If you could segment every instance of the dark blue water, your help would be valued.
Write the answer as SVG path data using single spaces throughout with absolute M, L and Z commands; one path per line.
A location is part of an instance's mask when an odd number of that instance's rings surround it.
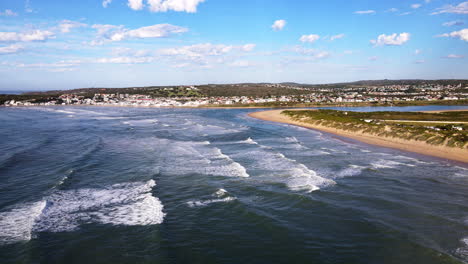
M 0 108 L 0 263 L 425 263 L 466 263 L 468 259 L 468 170 L 461 165 L 433 158 L 347 141 L 312 130 L 257 120 L 247 117 L 248 110 L 79 107 L 45 107 L 41 108 Z M 438 110 L 441 106 L 411 108 L 411 110 Z M 383 110 L 378 108 L 353 108 L 353 110 Z

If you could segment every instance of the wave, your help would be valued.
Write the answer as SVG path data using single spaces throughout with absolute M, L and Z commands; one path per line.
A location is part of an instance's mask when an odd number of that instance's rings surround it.
M 220 189 L 211 195 L 218 198 L 211 199 L 192 201 L 188 201 L 187 204 L 190 207 L 202 207 L 207 206 L 214 203 L 221 203 L 230 202 L 238 199 L 235 197 L 229 196 L 228 192 L 227 191 L 223 189 Z
M 214 174 L 218 173 L 218 171 L 222 170 L 224 175 L 227 176 L 250 177 L 246 170 L 246 168 L 242 166 L 242 165 L 235 161 L 230 157 L 222 152 L 221 149 L 215 147 L 214 149 L 213 147 L 214 158 L 224 159 L 224 160 L 228 161 L 228 164 L 217 167 L 213 167 L 213 169 L 208 169 L 207 172 L 211 171 L 215 173 Z
M 35 222 L 46 206 L 46 201 L 39 201 L 37 202 L 24 204 L 18 207 L 14 208 L 9 211 L 4 212 L 0 212 L 0 244 L 5 244 L 14 243 L 22 241 L 28 241 L 31 239 L 33 226 Z
M 345 177 L 354 176 L 360 175 L 362 172 L 366 167 L 355 165 L 350 165 L 349 167 L 342 170 L 337 173 L 336 173 L 335 177 L 337 178 L 341 178 Z
M 98 223 L 116 225 L 139 226 L 161 224 L 164 218 L 163 206 L 159 199 L 152 196 L 151 191 L 156 184 L 153 180 L 144 182 L 116 184 L 104 189 L 81 189 L 55 192 L 43 201 L 31 204 L 26 204 L 10 211 L 0 213 L 0 227 L 2 231 L 0 235 L 0 240 L 8 243 L 29 240 L 33 232 L 64 232 L 76 230 L 82 224 Z
M 462 238 L 460 241 L 462 245 L 462 246 L 456 249 L 456 254 L 465 259 L 468 259 L 468 237 L 464 237 L 466 238 Z
M 379 159 L 378 161 L 371 163 L 371 167 L 376 168 L 374 169 L 387 168 L 396 168 L 400 166 L 414 167 L 416 165 L 404 163 L 391 160 L 389 160 Z
M 252 167 L 255 169 L 262 171 L 263 176 L 268 180 L 284 183 L 289 189 L 296 191 L 305 191 L 310 192 L 318 190 L 323 187 L 335 184 L 333 180 L 324 178 L 318 175 L 315 171 L 310 169 L 303 164 L 288 158 L 283 153 L 272 151 L 261 146 L 260 145 L 257 149 L 245 152 L 240 152 L 235 155 L 240 158 L 242 157 L 246 158 L 251 162 L 253 162 Z
M 258 142 L 254 141 L 253 139 L 249 137 L 250 138 L 248 138 L 245 140 L 239 142 L 242 143 L 249 144 L 258 145 Z

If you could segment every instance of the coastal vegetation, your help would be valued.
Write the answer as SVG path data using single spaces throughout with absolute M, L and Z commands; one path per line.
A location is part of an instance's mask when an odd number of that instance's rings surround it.
M 316 126 L 321 126 L 355 133 L 368 134 L 382 137 L 397 138 L 405 140 L 412 140 L 424 142 L 433 145 L 437 145 L 467 149 L 468 147 L 468 112 L 464 111 L 459 111 L 436 113 L 408 112 L 351 112 L 320 109 L 322 110 L 303 110 L 295 111 L 287 110 L 282 112 L 282 114 L 288 116 L 294 120 L 305 123 L 309 123 Z

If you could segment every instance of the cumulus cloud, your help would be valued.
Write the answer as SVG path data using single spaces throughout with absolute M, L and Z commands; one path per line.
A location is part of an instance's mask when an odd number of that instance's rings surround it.
M 7 32 L 0 32 L 0 42 L 23 42 L 40 41 L 44 41 L 48 39 L 53 38 L 55 34 L 53 32 L 45 30 L 35 30 L 27 33 Z
M 450 54 L 442 58 L 453 59 L 461 59 L 465 57 L 462 55 Z
M 8 54 L 12 54 L 17 53 L 23 50 L 24 49 L 23 46 L 15 44 L 12 45 L 3 47 L 0 47 L 0 55 Z
M 104 8 L 107 8 L 108 6 L 112 1 L 113 0 L 103 0 L 102 5 Z
M 430 14 L 432 15 L 442 14 L 444 13 L 463 14 L 468 14 L 468 1 L 465 1 L 455 6 L 451 5 L 447 5 L 443 7 L 439 8 L 434 12 Z
M 345 34 L 337 34 L 339 35 L 334 35 L 330 37 L 331 42 L 332 41 L 337 39 L 341 39 L 341 38 L 345 37 Z
M 284 20 L 276 20 L 271 27 L 272 27 L 272 29 L 276 31 L 280 31 L 285 27 L 286 23 L 286 21 Z
M 18 16 L 18 14 L 9 9 L 6 9 L 4 12 L 0 12 L 0 16 L 12 17 L 17 16 Z
M 186 28 L 169 24 L 158 24 L 131 30 L 127 29 L 123 26 L 107 25 L 93 25 L 92 28 L 96 29 L 99 37 L 108 41 L 121 41 L 127 39 L 136 39 L 157 38 L 161 38 L 171 36 L 169 35 L 184 33 L 189 30 Z
M 367 14 L 374 14 L 377 12 L 374 10 L 364 10 L 360 11 L 355 11 L 354 14 L 362 15 Z
M 450 22 L 446 22 L 441 25 L 449 27 L 454 26 L 459 26 L 464 25 L 464 21 L 448 21 Z
M 401 33 L 399 34 L 395 33 L 390 35 L 380 34 L 376 40 L 371 40 L 370 42 L 376 46 L 390 45 L 391 46 L 398 46 L 403 44 L 410 40 L 410 34 L 405 32 L 406 33 Z
M 204 2 L 206 0 L 148 0 L 147 3 L 148 1 L 149 8 L 151 12 L 166 12 L 172 10 L 172 11 L 192 13 L 196 13 L 197 11 L 197 7 L 199 4 Z
M 144 0 L 128 0 L 128 5 L 131 9 L 136 10 L 142 10 L 144 6 L 143 1 Z
M 75 28 L 84 27 L 88 25 L 82 23 L 68 20 L 64 20 L 62 21 L 61 21 L 58 27 L 60 31 L 60 32 L 64 33 L 68 33 L 72 30 L 71 29 Z
M 315 34 L 311 34 L 309 35 L 302 35 L 299 40 L 304 43 L 313 43 L 319 39 L 320 37 L 320 36 Z
M 413 4 L 412 3 L 411 8 L 416 9 L 420 8 L 422 5 L 423 4 Z
M 446 33 L 436 36 L 439 37 L 446 37 L 459 38 L 461 40 L 468 42 L 468 28 L 457 31 L 455 31 L 450 33 Z

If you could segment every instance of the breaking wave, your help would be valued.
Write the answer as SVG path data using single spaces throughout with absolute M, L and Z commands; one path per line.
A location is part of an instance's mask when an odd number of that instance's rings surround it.
M 165 215 L 163 211 L 163 206 L 159 199 L 151 195 L 152 188 L 156 185 L 153 179 L 146 182 L 116 184 L 104 189 L 80 189 L 56 192 L 43 201 L 23 205 L 6 212 L 0 212 L 0 227 L 2 231 L 0 235 L 0 241 L 8 243 L 30 240 L 33 232 L 61 232 L 72 231 L 84 224 L 96 223 L 116 225 L 139 226 L 161 224 Z

